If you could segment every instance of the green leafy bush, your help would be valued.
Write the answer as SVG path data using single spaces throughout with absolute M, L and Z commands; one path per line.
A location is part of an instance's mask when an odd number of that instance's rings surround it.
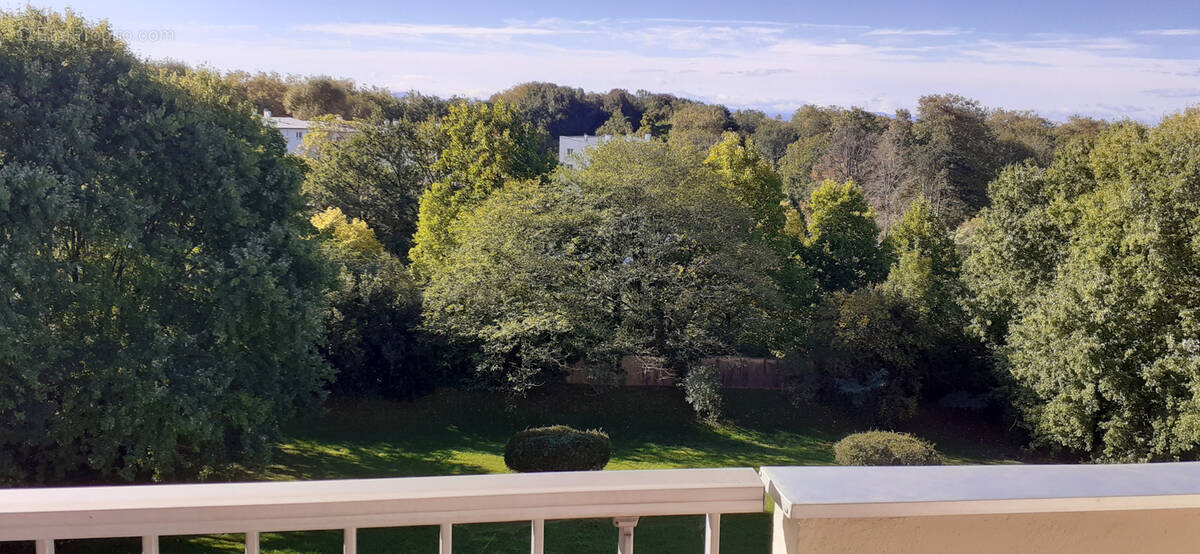
M 682 380 L 681 385 L 685 392 L 685 399 L 694 409 L 698 417 L 706 421 L 714 422 L 719 419 L 723 411 L 722 383 L 720 370 L 714 365 L 699 365 L 688 372 Z
M 611 458 L 611 443 L 608 435 L 602 431 L 596 430 L 581 431 L 567 426 L 558 425 L 529 429 L 518 433 L 511 438 L 505 448 L 505 464 L 511 470 L 524 473 L 534 472 L 602 470 Z
M 941 465 L 942 459 L 933 444 L 910 434 L 884 431 L 871 431 L 848 435 L 834 445 L 835 461 L 840 465 L 860 466 L 917 465 Z

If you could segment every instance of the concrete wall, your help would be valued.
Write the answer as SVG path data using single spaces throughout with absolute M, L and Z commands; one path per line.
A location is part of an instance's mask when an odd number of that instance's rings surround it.
M 857 554 L 861 553 L 922 554 L 954 553 L 995 554 L 1029 553 L 1034 554 L 1103 554 L 1200 552 L 1200 509 L 1167 509 L 1163 510 L 1139 510 L 989 515 L 923 516 L 918 517 L 786 520 L 778 509 L 774 514 L 773 554 Z
M 306 133 L 306 130 L 302 129 L 281 129 L 280 131 L 284 137 L 287 143 L 287 153 L 295 153 L 302 143 L 303 137 Z

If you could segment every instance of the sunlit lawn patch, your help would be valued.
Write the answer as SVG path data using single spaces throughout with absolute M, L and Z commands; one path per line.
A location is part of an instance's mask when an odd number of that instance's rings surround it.
M 728 420 L 719 426 L 697 422 L 677 389 L 625 389 L 603 393 L 576 385 L 541 390 L 510 406 L 497 394 L 445 390 L 409 403 L 358 399 L 330 399 L 325 412 L 292 426 L 268 467 L 225 476 L 230 480 L 332 479 L 492 473 L 505 472 L 503 449 L 510 435 L 527 427 L 563 423 L 580 429 L 601 428 L 611 434 L 614 451 L 608 470 L 700 467 L 833 464 L 832 444 L 846 434 L 868 427 L 834 410 L 792 407 L 775 391 L 727 391 Z M 950 463 L 1013 463 L 1021 453 L 989 426 L 927 412 L 908 429 L 937 443 Z M 702 516 L 644 518 L 635 531 L 639 550 L 646 552 L 699 552 L 703 533 Z M 615 548 L 616 530 L 608 520 L 549 521 L 546 532 L 547 552 L 608 553 Z M 528 553 L 529 522 L 455 526 L 455 548 L 462 553 Z M 360 530 L 360 552 L 435 552 L 438 532 L 432 527 Z M 723 517 L 723 553 L 767 553 L 770 529 L 768 513 Z M 341 553 L 341 533 L 331 532 L 264 533 L 262 540 L 263 552 L 298 553 Z M 163 538 L 163 553 L 242 552 L 242 535 Z M 112 553 L 138 550 L 136 541 L 91 541 L 60 545 L 60 553 Z

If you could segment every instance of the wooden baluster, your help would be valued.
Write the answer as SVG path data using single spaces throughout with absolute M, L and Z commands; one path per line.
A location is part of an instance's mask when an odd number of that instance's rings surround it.
M 39 539 L 35 541 L 35 550 L 36 554 L 54 554 L 55 550 L 54 539 Z
M 357 554 L 357 528 L 349 527 L 344 529 L 344 543 L 343 554 Z
M 159 541 L 157 536 L 151 536 L 142 536 L 142 554 L 159 554 Z
M 260 554 L 260 537 L 258 532 L 245 532 L 245 554 Z

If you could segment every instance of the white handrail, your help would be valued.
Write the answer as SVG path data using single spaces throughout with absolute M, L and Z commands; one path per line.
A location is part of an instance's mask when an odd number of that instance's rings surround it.
M 644 516 L 708 514 L 706 553 L 715 554 L 720 513 L 759 513 L 763 508 L 763 487 L 755 470 L 748 468 L 544 473 L 319 481 L 21 489 L 0 490 L 0 541 L 35 541 L 38 554 L 53 554 L 53 540 L 113 537 L 143 537 L 143 552 L 156 552 L 158 536 L 227 533 L 246 533 L 246 552 L 257 553 L 260 532 L 344 529 L 347 554 L 355 552 L 358 528 L 440 525 L 440 552 L 450 553 L 453 524 L 513 521 L 532 521 L 531 552 L 540 552 L 544 520 L 592 518 L 612 518 L 626 522 Z M 632 526 L 627 526 L 631 550 Z
M 1122 554 L 1130 552 L 1197 552 L 1200 536 L 1200 462 L 1098 465 L 1031 465 L 888 467 L 762 467 L 761 474 L 768 493 L 774 502 L 772 549 L 773 554 L 816 554 L 840 552 L 969 552 L 983 554 L 1018 552 L 1066 554 Z
M 778 510 L 790 518 L 844 518 L 972 515 L 1018 513 L 1073 512 L 1200 508 L 1200 462 L 1126 464 L 949 466 L 819 467 L 762 467 L 761 472 L 763 481 Z

